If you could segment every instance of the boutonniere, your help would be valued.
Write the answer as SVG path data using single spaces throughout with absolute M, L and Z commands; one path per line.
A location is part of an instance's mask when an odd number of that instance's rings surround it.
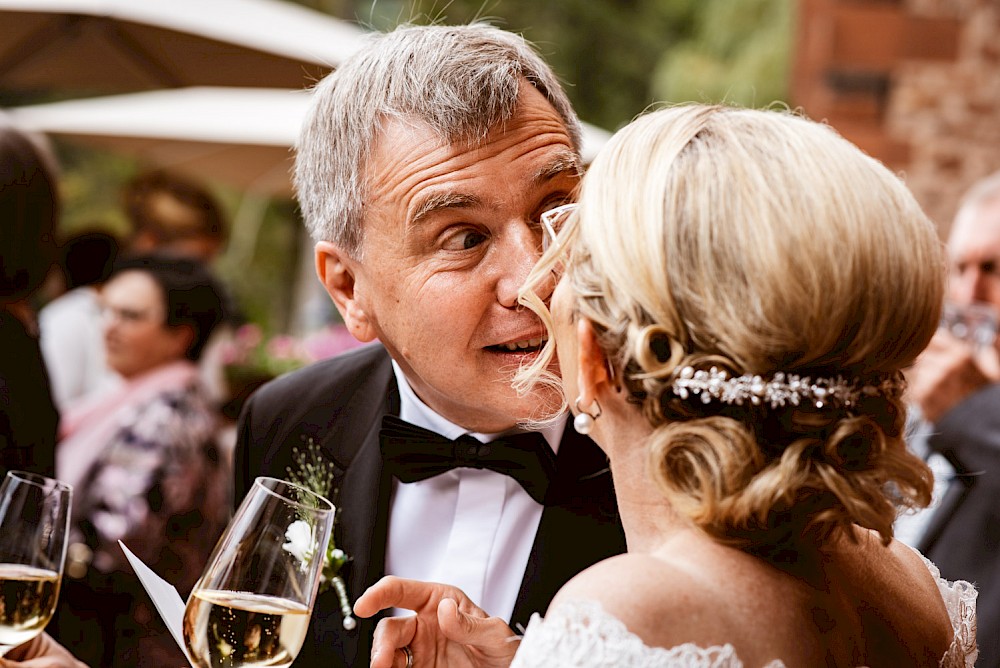
M 320 450 L 311 437 L 308 437 L 304 451 L 294 447 L 292 455 L 294 466 L 286 469 L 288 480 L 328 499 L 335 500 L 338 491 L 333 487 L 334 473 L 334 465 L 322 457 Z M 325 552 L 324 562 L 319 590 L 322 592 L 332 587 L 337 593 L 343 618 L 343 627 L 347 630 L 355 629 L 356 624 L 341 571 L 350 558 L 343 550 L 337 548 L 333 530 Z M 340 516 L 340 508 L 335 505 L 334 529 Z

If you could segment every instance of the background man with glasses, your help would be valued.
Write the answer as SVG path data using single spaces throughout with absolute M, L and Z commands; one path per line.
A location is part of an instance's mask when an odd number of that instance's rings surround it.
M 578 571 L 625 548 L 605 455 L 562 420 L 526 437 L 517 426 L 562 402 L 555 388 L 520 397 L 510 385 L 514 371 L 541 348 L 546 331 L 536 317 L 517 303 L 518 289 L 542 251 L 542 214 L 569 201 L 580 177 L 580 125 L 553 73 L 521 38 L 488 26 L 405 27 L 379 37 L 319 84 L 298 148 L 295 182 L 305 218 L 316 243 L 316 271 L 351 332 L 360 340 L 380 342 L 276 380 L 256 392 L 241 417 L 236 457 L 237 501 L 259 474 L 287 477 L 311 441 L 332 470 L 340 514 L 335 531 L 336 545 L 351 557 L 343 573 L 350 601 L 385 574 L 455 584 L 491 613 L 525 625 L 532 612 L 543 612 L 557 589 Z M 296 666 L 366 666 L 375 619 L 345 625 L 335 591 L 319 596 L 310 632 Z
M 908 375 L 911 395 L 930 425 L 926 442 L 932 455 L 947 462 L 947 473 L 938 476 L 945 490 L 921 537 L 914 543 L 940 568 L 943 578 L 972 580 L 979 590 L 977 609 L 980 656 L 977 666 L 1000 667 L 1000 469 L 1000 341 L 996 338 L 997 314 L 1000 309 L 1000 172 L 975 185 L 962 202 L 947 241 L 950 270 L 945 323 Z

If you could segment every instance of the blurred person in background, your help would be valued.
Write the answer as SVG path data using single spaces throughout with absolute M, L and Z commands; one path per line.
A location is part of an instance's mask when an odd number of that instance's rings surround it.
M 201 384 L 197 365 L 207 341 L 224 316 L 223 299 L 217 280 L 201 262 L 186 257 L 138 256 L 117 264 L 101 292 L 108 365 L 124 379 L 122 385 L 109 393 L 85 399 L 65 411 L 57 453 L 57 476 L 74 486 L 73 535 L 64 593 L 53 635 L 88 664 L 104 666 L 163 666 L 184 664 L 184 657 L 154 611 L 117 542 L 122 539 L 138 556 L 185 594 L 197 579 L 229 516 L 229 468 L 217 445 L 218 412 Z
M 122 189 L 122 204 L 130 229 L 120 249 L 116 241 L 101 233 L 85 233 L 67 243 L 66 261 L 73 264 L 66 271 L 82 270 L 91 280 L 82 287 L 57 298 L 42 310 L 40 322 L 42 349 L 53 379 L 53 393 L 58 406 L 64 409 L 74 401 L 107 393 L 117 387 L 122 379 L 106 364 L 103 331 L 97 312 L 100 281 L 106 277 L 111 264 L 105 259 L 153 254 L 190 258 L 210 264 L 224 248 L 228 238 L 223 208 L 207 189 L 194 182 L 161 170 L 140 173 L 127 183 Z M 225 396 L 221 367 L 215 352 L 217 346 L 214 342 L 202 357 L 202 379 L 213 401 L 221 403 Z M 234 311 L 226 292 L 227 315 Z M 76 244 L 83 244 L 77 253 Z
M 997 315 L 1000 310 L 1000 172 L 975 184 L 962 201 L 948 237 L 947 251 L 950 270 L 944 323 L 908 374 L 911 400 L 917 404 L 927 425 L 922 438 L 914 439 L 911 447 L 928 458 L 935 470 L 941 488 L 935 510 L 916 517 L 920 525 L 911 542 L 939 567 L 944 578 L 972 580 L 979 590 L 978 619 L 981 667 L 1000 667 L 1000 470 L 1000 341 L 996 338 Z M 901 524 L 911 520 L 903 516 Z
M 224 250 L 228 240 L 228 228 L 223 207 L 207 187 L 195 181 L 164 170 L 155 170 L 139 174 L 126 184 L 123 190 L 123 205 L 131 231 L 127 249 L 128 254 L 144 254 L 153 253 L 194 258 L 211 265 Z M 230 395 L 224 376 L 221 349 L 241 320 L 233 298 L 225 286 L 220 284 L 226 305 L 226 319 L 217 329 L 211 341 L 207 344 L 200 363 L 202 381 L 212 400 L 222 405 Z
M 55 159 L 38 138 L 24 134 L 0 114 L 0 352 L 0 466 L 3 470 L 16 469 L 27 470 L 50 476 L 54 475 L 54 455 L 59 417 L 52 395 L 38 340 L 37 318 L 32 299 L 46 278 L 56 254 L 54 235 L 59 209 Z
M 65 292 L 47 304 L 39 313 L 39 324 L 42 350 L 51 379 L 53 395 L 57 405 L 61 409 L 92 392 L 99 391 L 120 382 L 120 378 L 108 368 L 105 357 L 99 294 L 100 287 L 109 274 L 118 253 L 118 241 L 114 235 L 99 230 L 90 230 L 75 235 L 63 244 L 60 264 L 64 278 Z
M 210 264 L 224 249 L 228 236 L 222 207 L 207 189 L 195 182 L 161 170 L 141 174 L 127 183 L 123 191 L 123 206 L 131 229 L 127 252 L 134 254 L 158 253 L 196 258 Z
M 49 476 L 55 475 L 54 456 L 59 419 L 38 341 L 36 315 L 32 301 L 49 273 L 57 253 L 54 236 L 59 210 L 55 159 L 43 138 L 21 132 L 0 112 L 0 351 L 0 475 L 11 469 L 27 470 Z M 86 668 L 44 632 L 29 642 L 14 648 L 0 659 L 1 667 L 48 668 Z

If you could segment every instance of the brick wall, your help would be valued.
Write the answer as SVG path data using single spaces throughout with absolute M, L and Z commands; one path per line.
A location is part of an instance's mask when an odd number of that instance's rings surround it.
M 793 102 L 814 119 L 824 119 L 855 143 L 902 174 L 924 208 L 946 234 L 961 195 L 974 181 L 1000 169 L 1000 0 L 798 0 L 798 32 L 792 84 Z

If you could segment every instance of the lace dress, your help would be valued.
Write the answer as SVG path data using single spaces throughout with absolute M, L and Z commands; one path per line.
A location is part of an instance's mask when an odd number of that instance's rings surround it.
M 596 601 L 574 601 L 565 603 L 550 611 L 545 619 L 535 614 L 529 623 L 511 668 L 551 668 L 558 667 L 591 668 L 744 668 L 732 645 L 704 648 L 688 643 L 668 649 L 647 646 L 620 621 L 609 614 Z M 977 593 L 972 585 L 963 581 L 949 582 L 941 578 L 939 570 L 925 559 L 927 566 L 936 579 L 953 625 L 954 638 L 948 651 L 938 664 L 943 668 L 973 668 L 978 654 L 976 643 L 975 604 Z M 765 668 L 787 668 L 779 658 L 768 664 Z

